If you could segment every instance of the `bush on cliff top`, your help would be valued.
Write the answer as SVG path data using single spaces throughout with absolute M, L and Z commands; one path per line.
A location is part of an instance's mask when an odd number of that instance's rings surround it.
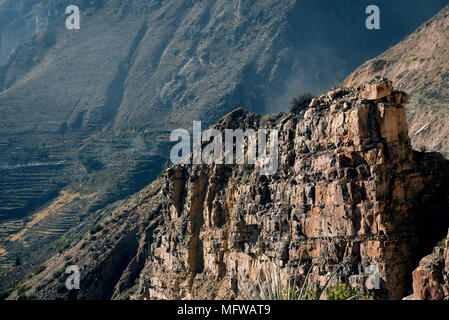
M 293 97 L 290 104 L 290 112 L 293 113 L 298 113 L 303 110 L 307 109 L 307 108 L 311 101 L 313 97 L 311 93 L 306 91 L 304 91 L 298 95 Z

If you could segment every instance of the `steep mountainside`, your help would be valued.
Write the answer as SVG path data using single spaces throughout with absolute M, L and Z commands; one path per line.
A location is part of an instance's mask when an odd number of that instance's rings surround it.
M 46 18 L 51 15 L 49 8 L 41 5 L 39 0 L 0 0 L 0 64 L 3 64 L 11 52 L 22 42 L 29 39 L 39 28 L 47 22 Z
M 190 128 L 192 119 L 212 124 L 235 107 L 242 106 L 261 113 L 283 109 L 292 95 L 303 89 L 319 92 L 341 81 L 348 72 L 367 59 L 389 47 L 447 4 L 447 0 L 419 1 L 377 1 L 382 10 L 382 30 L 372 31 L 365 29 L 365 7 L 372 3 L 366 0 L 354 2 L 343 1 L 267 0 L 256 1 L 138 0 L 73 0 L 12 1 L 4 0 L 0 2 L 2 56 L 12 53 L 0 69 L 0 191 L 0 267 L 13 265 L 17 257 L 26 259 L 25 252 L 34 252 L 44 244 L 57 238 L 98 209 L 139 190 L 155 178 L 168 154 L 168 130 L 179 127 Z M 65 29 L 65 9 L 70 3 L 79 5 L 81 12 L 81 30 Z
M 351 74 L 343 83 L 348 86 L 362 83 L 376 75 L 393 80 L 399 89 L 411 92 L 410 101 L 406 109 L 409 123 L 412 143 L 415 148 L 425 148 L 429 150 L 440 151 L 447 157 L 449 153 L 449 93 L 449 5 L 405 39 L 378 57 L 367 62 Z
M 352 90 L 336 89 L 313 100 L 309 107 L 295 114 L 277 114 L 267 118 L 239 108 L 226 116 L 213 128 L 220 129 L 279 129 L 279 170 L 272 176 L 260 176 L 260 161 L 253 165 L 177 165 L 168 169 L 166 175 L 110 212 L 87 234 L 65 251 L 53 257 L 11 294 L 10 298 L 76 298 L 80 299 L 129 298 L 139 299 L 198 298 L 228 298 L 243 297 L 241 287 L 263 280 L 263 271 L 278 267 L 284 286 L 299 264 L 300 284 L 311 269 L 309 281 L 313 288 L 320 289 L 332 275 L 354 285 L 360 285 L 376 298 L 401 299 L 411 288 L 411 272 L 425 252 L 447 232 L 448 223 L 449 163 L 438 154 L 412 151 L 406 122 L 404 105 L 407 101 L 407 94 L 392 89 L 391 82 L 380 81 Z M 68 294 L 65 284 L 65 266 L 78 265 L 81 272 L 81 288 Z M 379 278 L 379 288 L 372 286 L 369 270 L 375 270 Z

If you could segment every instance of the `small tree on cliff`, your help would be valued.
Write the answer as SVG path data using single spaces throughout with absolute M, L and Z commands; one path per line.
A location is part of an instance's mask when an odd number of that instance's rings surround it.
M 290 104 L 290 112 L 293 113 L 298 113 L 303 110 L 307 109 L 307 108 L 311 101 L 313 97 L 311 93 L 306 91 L 305 91 L 293 97 Z

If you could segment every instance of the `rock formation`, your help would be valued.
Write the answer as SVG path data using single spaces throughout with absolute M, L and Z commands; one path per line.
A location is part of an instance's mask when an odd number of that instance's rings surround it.
M 309 267 L 314 271 L 313 284 L 317 288 L 323 285 L 339 266 L 338 276 L 354 284 L 363 284 L 377 298 L 399 299 L 403 297 L 408 284 L 410 272 L 433 232 L 440 234 L 438 221 L 448 221 L 442 210 L 438 195 L 447 190 L 447 163 L 440 155 L 412 152 L 403 105 L 408 99 L 405 93 L 393 90 L 391 81 L 376 81 L 354 90 L 337 89 L 312 101 L 310 108 L 298 114 L 280 115 L 267 124 L 280 130 L 280 168 L 274 176 L 260 176 L 256 166 L 245 165 L 232 167 L 220 165 L 176 166 L 168 170 L 163 191 L 169 199 L 169 210 L 163 215 L 164 222 L 156 229 L 147 264 L 142 273 L 141 291 L 149 285 L 149 297 L 156 299 L 228 298 L 239 296 L 239 287 L 257 282 L 266 269 L 277 267 L 285 284 L 293 274 L 300 257 L 304 267 L 300 269 L 303 276 Z M 222 119 L 216 128 L 242 128 L 263 126 L 259 117 L 239 109 Z M 380 287 L 376 289 L 366 281 L 369 266 L 374 266 L 379 273 Z
M 413 294 L 403 299 L 410 300 L 449 300 L 449 232 L 448 236 L 439 243 L 431 254 L 423 258 L 420 262 L 418 268 L 413 271 Z
M 25 295 L 37 298 L 67 297 L 67 291 L 61 283 L 62 265 L 77 264 L 81 271 L 81 290 L 73 294 L 79 299 L 111 298 L 154 299 L 223 299 L 244 297 L 241 290 L 263 280 L 264 270 L 277 270 L 284 284 L 294 275 L 298 265 L 300 282 L 310 270 L 312 288 L 319 290 L 332 277 L 361 287 L 376 299 L 402 299 L 411 287 L 411 273 L 419 261 L 446 232 L 449 221 L 447 213 L 448 163 L 438 154 L 412 151 L 404 111 L 407 94 L 393 89 L 391 82 L 380 79 L 355 89 L 339 88 L 314 99 L 308 108 L 296 114 L 278 114 L 262 117 L 241 109 L 234 110 L 215 125 L 216 129 L 279 129 L 279 170 L 272 176 L 261 176 L 258 165 L 177 165 L 168 169 L 165 176 L 106 215 L 100 223 L 101 236 L 96 229 L 64 252 L 46 262 L 47 269 L 26 282 Z M 10 298 L 18 298 L 15 291 Z
M 347 86 L 356 86 L 376 76 L 390 78 L 395 84 L 396 88 L 410 93 L 410 101 L 406 108 L 409 127 L 409 132 L 413 148 L 440 152 L 447 158 L 449 154 L 449 128 L 447 124 L 449 120 L 448 110 L 449 106 L 449 53 L 447 49 L 449 45 L 449 5 L 448 5 L 431 19 L 427 21 L 414 32 L 397 44 L 379 56 L 366 62 L 347 77 L 343 84 Z
M 191 125 L 192 120 L 200 120 L 209 126 L 241 104 L 249 110 L 263 113 L 284 110 L 290 98 L 300 88 L 318 93 L 339 82 L 358 65 L 400 40 L 446 5 L 447 0 L 434 0 L 430 2 L 390 1 L 382 16 L 382 28 L 371 33 L 361 24 L 367 2 L 342 2 L 291 0 L 244 1 L 240 0 L 180 0 L 176 1 L 144 0 L 92 0 L 74 1 L 52 0 L 0 0 L 0 252 L 0 271 L 17 272 L 17 277 L 22 276 L 22 270 L 10 268 L 18 255 L 25 266 L 37 262 L 31 257 L 47 255 L 45 246 L 61 236 L 88 216 L 116 201 L 127 198 L 154 180 L 167 159 L 169 146 L 169 131 Z M 53 211 L 52 205 L 68 194 L 80 193 L 81 200 L 66 201 L 56 214 L 42 219 L 30 228 L 26 225 L 41 215 L 40 210 Z M 78 5 L 82 19 L 80 31 L 66 30 L 67 5 Z M 416 15 L 397 15 L 405 7 Z

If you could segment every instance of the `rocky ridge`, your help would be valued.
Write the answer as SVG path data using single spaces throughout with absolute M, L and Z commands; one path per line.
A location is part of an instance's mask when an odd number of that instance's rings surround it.
M 405 298 L 407 300 L 449 300 L 449 240 L 449 232 L 447 237 L 440 241 L 431 254 L 423 258 L 420 262 L 418 267 L 413 272 L 413 294 Z
M 418 1 L 377 1 L 382 8 L 382 29 L 373 31 L 366 29 L 362 17 L 370 1 L 342 2 L 291 0 L 285 1 L 265 0 L 256 2 L 221 0 L 214 1 L 106 0 L 0 0 L 0 249 L 4 254 L 0 259 L 0 270 L 15 271 L 10 268 L 18 256 L 24 264 L 32 260 L 30 256 L 40 250 L 96 211 L 120 199 L 125 199 L 154 180 L 166 160 L 170 130 L 190 125 L 192 120 L 201 120 L 211 125 L 239 105 L 260 113 L 283 110 L 291 96 L 300 89 L 320 92 L 343 79 L 347 74 L 366 59 L 392 45 L 445 5 L 448 0 Z M 66 6 L 79 5 L 82 21 L 80 30 L 66 30 Z M 57 213 L 51 206 L 65 194 L 80 194 L 79 199 L 67 200 Z M 43 212 L 56 212 L 34 224 L 35 218 Z M 401 14 L 405 4 L 409 10 L 407 15 Z M 23 235 L 19 241 L 11 241 L 19 235 Z
M 15 290 L 10 297 L 101 299 L 203 299 L 242 298 L 241 286 L 265 280 L 261 276 L 266 269 L 277 267 L 285 284 L 293 274 L 299 262 L 301 282 L 310 268 L 312 276 L 311 284 L 317 290 L 332 276 L 362 288 L 375 298 L 400 299 L 411 290 L 411 273 L 419 261 L 444 234 L 449 224 L 447 212 L 448 162 L 438 154 L 413 151 L 409 139 L 404 106 L 408 96 L 403 92 L 394 90 L 391 81 L 378 80 L 352 90 L 336 89 L 313 100 L 309 107 L 296 114 L 277 114 L 265 118 L 238 108 L 213 126 L 218 129 L 251 129 L 266 128 L 279 130 L 279 169 L 273 176 L 260 176 L 258 164 L 253 165 L 177 165 L 168 169 L 164 179 L 160 179 L 113 210 L 91 232 L 62 253 L 58 254 L 45 263 L 46 270 L 29 278 L 20 294 Z M 64 284 L 64 267 L 71 264 L 79 265 L 81 272 L 81 290 L 68 294 Z M 373 267 L 378 271 L 379 287 L 373 286 L 372 278 L 366 271 Z
M 448 63 L 449 15 L 449 5 L 402 41 L 378 57 L 368 61 L 346 78 L 343 85 L 354 86 L 375 76 L 380 77 L 387 77 L 392 80 L 398 88 L 411 93 L 409 102 L 406 109 L 412 144 L 414 148 L 424 151 L 438 151 L 448 158 L 448 121 L 449 93 L 448 88 L 449 67 Z M 447 246 L 446 239 L 425 254 L 431 253 L 423 258 L 413 273 L 413 293 L 405 299 L 448 299 L 448 287 Z
M 274 176 L 259 176 L 257 167 L 245 166 L 231 168 L 219 165 L 211 166 L 173 167 L 168 172 L 166 190 L 170 198 L 170 212 L 155 232 L 150 257 L 142 273 L 150 289 L 149 296 L 158 299 L 194 299 L 199 298 L 240 297 L 240 285 L 259 282 L 264 268 L 280 267 L 281 277 L 286 284 L 300 258 L 304 265 L 302 277 L 310 267 L 314 275 L 312 283 L 318 290 L 339 267 L 338 276 L 351 284 L 367 285 L 367 276 L 359 271 L 375 266 L 380 275 L 380 288 L 369 291 L 376 298 L 400 299 L 409 287 L 409 275 L 421 252 L 429 249 L 422 244 L 433 243 L 428 234 L 443 234 L 438 228 L 441 222 L 448 223 L 448 217 L 444 211 L 448 200 L 438 201 L 440 193 L 447 192 L 447 162 L 439 155 L 414 152 L 411 148 L 403 104 L 407 102 L 407 94 L 394 90 L 390 81 L 367 84 L 352 91 L 337 89 L 312 101 L 309 108 L 299 114 L 279 116 L 271 125 L 280 131 L 280 168 Z M 240 109 L 225 117 L 217 128 L 232 128 L 249 126 L 248 115 Z

